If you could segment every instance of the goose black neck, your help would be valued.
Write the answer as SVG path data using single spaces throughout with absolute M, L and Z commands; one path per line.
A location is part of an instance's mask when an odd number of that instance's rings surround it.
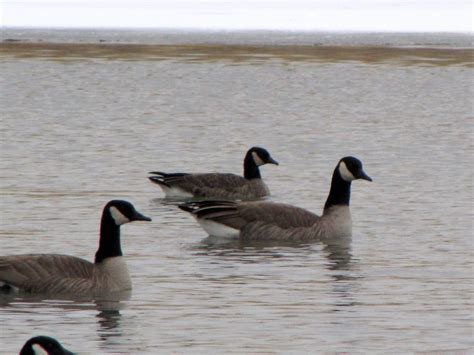
M 246 155 L 244 161 L 244 178 L 249 180 L 252 179 L 261 178 L 259 167 L 256 164 L 253 158 L 252 154 L 253 153 L 249 151 Z
M 118 226 L 110 215 L 109 211 L 103 213 L 100 229 L 100 236 L 99 247 L 96 253 L 95 258 L 95 263 L 99 263 L 109 257 L 122 256 L 121 244 L 120 237 L 120 226 Z
M 340 205 L 344 205 L 349 206 L 351 189 L 351 182 L 348 182 L 342 179 L 337 166 L 333 174 L 330 191 L 324 207 L 325 210 L 333 206 Z

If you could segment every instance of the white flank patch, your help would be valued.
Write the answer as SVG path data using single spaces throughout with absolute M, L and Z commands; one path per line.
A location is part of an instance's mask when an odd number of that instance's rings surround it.
M 120 225 L 131 222 L 130 221 L 130 220 L 119 211 L 116 207 L 113 206 L 109 208 L 110 213 L 116 224 L 116 225 Z
M 163 191 L 166 195 L 166 197 L 183 198 L 191 198 L 195 196 L 191 193 L 178 188 L 174 187 L 169 188 L 169 187 L 163 185 L 159 185 L 162 189 Z
M 48 353 L 41 345 L 37 344 L 33 344 L 32 347 L 34 354 L 39 355 L 48 355 Z
M 344 162 L 342 160 L 339 165 L 339 172 L 343 180 L 347 181 L 348 182 L 355 180 L 355 178 L 351 172 L 349 170 Z
M 198 222 L 205 231 L 211 236 L 227 238 L 236 238 L 240 235 L 240 230 L 232 228 L 222 224 L 209 220 L 201 219 L 197 219 Z
M 265 164 L 265 163 L 256 152 L 252 152 L 252 156 L 254 161 L 257 166 L 260 166 Z

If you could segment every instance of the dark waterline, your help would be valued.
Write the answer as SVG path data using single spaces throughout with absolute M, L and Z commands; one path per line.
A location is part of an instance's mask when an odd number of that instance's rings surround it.
M 175 45 L 190 44 L 263 45 L 298 45 L 321 46 L 372 46 L 395 47 L 426 47 L 459 48 L 472 48 L 474 37 L 473 33 L 417 33 L 375 32 L 332 32 L 249 30 L 234 31 L 214 30 L 205 31 L 201 30 L 140 29 L 106 29 L 16 28 L 2 28 L 2 41 L 42 42 L 69 43 L 125 43 L 148 44 L 171 44 Z

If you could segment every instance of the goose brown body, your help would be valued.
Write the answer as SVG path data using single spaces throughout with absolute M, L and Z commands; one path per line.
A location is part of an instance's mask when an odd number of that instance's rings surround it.
M 67 293 L 74 293 L 80 291 L 92 291 L 94 274 L 94 264 L 88 261 L 73 256 L 54 254 L 26 254 L 24 255 L 17 255 L 0 257 L 0 280 L 5 283 L 12 285 L 26 292 L 46 293 L 50 292 L 55 293 L 59 291 L 63 291 Z
M 237 200 L 248 200 L 257 199 L 270 195 L 270 190 L 262 179 L 259 170 L 259 166 L 266 164 L 278 164 L 265 149 L 257 147 L 252 147 L 247 153 L 244 160 L 244 175 L 240 176 L 235 174 L 225 173 L 197 173 L 193 174 L 183 173 L 177 173 L 151 172 L 150 181 L 159 185 L 165 193 L 167 197 L 190 198 L 206 198 Z
M 161 174 L 162 181 L 167 185 L 163 189 L 169 197 L 177 196 L 175 197 L 184 196 L 206 198 L 218 198 L 234 200 L 241 199 L 247 200 L 260 198 L 270 195 L 269 189 L 261 178 L 257 178 L 248 180 L 243 177 L 234 174 L 212 173 L 204 173 L 202 174 L 189 174 L 171 178 Z
M 222 201 L 196 201 L 183 204 L 178 207 L 192 214 L 201 226 L 212 236 L 237 237 L 244 240 L 271 240 L 294 241 L 321 240 L 338 237 L 350 236 L 352 232 L 352 220 L 349 206 L 351 181 L 357 179 L 371 180 L 362 169 L 360 161 L 352 157 L 346 157 L 341 159 L 334 171 L 330 191 L 324 209 L 323 214 L 319 216 L 307 210 L 292 205 L 262 201 L 246 202 Z
M 112 200 L 105 206 L 102 216 L 99 246 L 94 263 L 74 256 L 57 254 L 28 254 L 22 255 L 0 256 L 0 284 L 3 284 L 3 288 L 15 288 L 23 292 L 36 293 L 86 294 L 127 290 L 132 288 L 130 276 L 120 246 L 120 225 L 137 220 L 150 221 L 151 219 L 141 214 L 127 201 Z

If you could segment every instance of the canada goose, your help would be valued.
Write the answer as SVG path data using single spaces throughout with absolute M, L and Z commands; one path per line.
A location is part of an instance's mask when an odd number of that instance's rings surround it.
M 279 164 L 270 155 L 268 151 L 259 147 L 252 147 L 246 154 L 244 161 L 244 177 L 233 174 L 223 173 L 211 173 L 197 174 L 177 173 L 149 172 L 155 176 L 149 176 L 149 180 L 159 185 L 165 193 L 167 197 L 190 198 L 206 198 L 241 199 L 247 200 L 268 196 L 270 192 L 260 175 L 259 166 L 266 164 Z
M 118 200 L 112 200 L 104 207 L 101 220 L 99 246 L 95 256 L 95 263 L 69 255 L 49 254 L 32 254 L 5 256 L 0 256 L 0 283 L 3 283 L 3 290 L 10 289 L 17 289 L 22 292 L 39 293 L 86 294 L 127 290 L 131 289 L 131 281 L 126 263 L 122 255 L 120 239 L 120 226 L 131 221 L 151 221 L 151 219 L 138 212 L 130 202 Z
M 255 202 L 209 201 L 188 202 L 177 206 L 183 210 L 189 212 L 195 217 L 203 229 L 210 235 L 220 237 L 239 237 L 244 240 L 278 240 L 299 241 L 312 240 L 336 237 L 350 236 L 352 228 L 351 216 L 349 206 L 351 182 L 357 179 L 372 180 L 363 170 L 361 161 L 353 157 L 344 157 L 338 163 L 333 174 L 330 191 L 321 217 L 309 211 L 291 205 L 259 201 Z
M 20 355 L 61 355 L 74 354 L 74 353 L 66 349 L 55 339 L 51 337 L 45 336 L 38 336 L 31 338 L 25 343 L 20 352 Z

